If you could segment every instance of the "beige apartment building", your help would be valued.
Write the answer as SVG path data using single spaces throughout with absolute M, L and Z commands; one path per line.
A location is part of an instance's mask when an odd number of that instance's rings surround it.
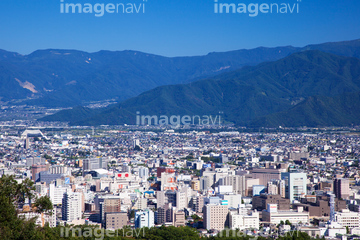
M 105 228 L 108 229 L 112 230 L 121 229 L 125 226 L 126 226 L 128 221 L 128 217 L 126 212 L 118 212 L 114 213 L 106 213 L 105 218 Z
M 225 229 L 225 224 L 229 210 L 227 205 L 212 204 L 208 204 L 206 205 L 205 205 L 203 210 L 204 228 L 208 230 L 213 229 L 217 230 L 221 230 Z

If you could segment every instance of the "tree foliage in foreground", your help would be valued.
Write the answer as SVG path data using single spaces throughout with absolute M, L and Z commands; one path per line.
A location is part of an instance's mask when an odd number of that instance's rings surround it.
M 18 183 L 13 176 L 3 175 L 0 179 L 0 239 L 30 239 L 47 239 L 47 228 L 41 228 L 34 223 L 36 219 L 26 220 L 23 218 L 18 216 L 20 207 L 24 204 L 26 199 L 34 199 L 33 191 L 35 190 L 34 183 L 29 179 L 25 179 L 22 183 Z M 49 198 L 47 197 L 42 197 L 35 200 L 34 204 L 37 208 L 37 212 L 46 212 L 52 209 L 53 207 Z

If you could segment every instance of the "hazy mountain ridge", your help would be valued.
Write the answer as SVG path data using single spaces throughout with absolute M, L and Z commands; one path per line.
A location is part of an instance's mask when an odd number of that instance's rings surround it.
M 47 106 L 51 107 L 84 105 L 90 101 L 102 101 L 108 99 L 114 99 L 121 101 L 137 96 L 141 93 L 159 86 L 191 82 L 217 75 L 223 72 L 228 72 L 247 66 L 253 66 L 263 62 L 275 61 L 285 57 L 295 52 L 317 49 L 339 55 L 356 57 L 360 57 L 360 40 L 312 45 L 302 48 L 298 48 L 290 46 L 270 48 L 262 47 L 246 50 L 247 49 L 217 53 L 210 53 L 204 56 L 182 57 L 166 57 L 134 51 L 102 51 L 91 53 L 74 50 L 56 50 L 52 49 L 36 51 L 28 55 L 22 55 L 2 50 L 0 52 L 0 96 L 3 101 L 31 98 L 33 100 L 25 101 L 27 104 Z M 34 86 L 35 92 L 23 87 L 18 82 L 27 82 Z
M 14 99 L 35 98 L 26 102 L 29 104 L 51 106 L 73 106 L 92 101 L 111 99 L 124 100 L 156 87 L 164 85 L 183 83 L 243 67 L 243 66 L 256 64 L 264 61 L 280 59 L 295 51 L 294 47 L 282 47 L 280 48 L 261 48 L 250 50 L 241 50 L 222 53 L 214 53 L 203 56 L 170 58 L 133 51 L 124 51 L 118 52 L 104 51 L 89 53 L 73 50 L 39 50 L 25 56 L 19 55 L 13 56 L 13 54 L 5 51 L 0 56 L 0 96 L 6 101 Z M 28 82 L 35 86 L 36 93 L 23 88 L 15 79 L 19 79 L 22 82 Z
M 164 86 L 143 93 L 138 96 L 102 110 L 96 114 L 92 114 L 86 119 L 69 118 L 66 114 L 60 113 L 48 117 L 43 120 L 57 120 L 68 121 L 75 125 L 125 124 L 135 124 L 135 114 L 138 110 L 144 115 L 215 115 L 222 111 L 226 120 L 241 125 L 247 125 L 255 120 L 277 112 L 285 111 L 291 108 L 294 101 L 315 95 L 334 96 L 344 93 L 360 91 L 360 60 L 356 58 L 344 57 L 318 51 L 302 51 L 274 62 L 263 63 L 253 67 L 246 67 L 239 70 L 221 74 L 211 78 L 187 84 Z

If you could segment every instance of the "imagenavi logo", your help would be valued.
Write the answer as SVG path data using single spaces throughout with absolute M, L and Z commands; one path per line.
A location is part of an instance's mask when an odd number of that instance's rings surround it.
M 187 115 L 179 116 L 181 115 L 173 115 L 169 116 L 163 115 L 159 116 L 155 115 L 140 115 L 140 111 L 136 112 L 136 125 L 153 125 L 157 126 L 162 125 L 171 125 L 175 126 L 184 125 L 220 125 L 222 124 L 221 115 L 215 115 L 217 116 L 209 115 L 195 115 L 191 116 Z M 222 113 L 221 111 L 220 114 Z
M 137 2 L 111 3 L 87 3 L 89 2 L 81 3 L 74 3 L 67 0 L 60 0 L 60 14 L 92 14 L 96 17 L 101 17 L 107 14 L 144 14 L 146 10 L 146 4 L 147 0 L 138 0 Z
M 242 3 L 226 2 L 226 0 L 214 0 L 214 14 L 245 14 L 251 17 L 255 17 L 261 14 L 296 14 L 300 13 L 300 6 L 301 0 L 297 0 L 292 3 Z

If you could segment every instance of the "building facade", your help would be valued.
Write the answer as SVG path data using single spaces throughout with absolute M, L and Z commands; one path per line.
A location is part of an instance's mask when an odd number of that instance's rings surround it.
M 154 212 L 150 211 L 152 210 L 147 210 L 145 211 L 139 211 L 135 213 L 135 228 L 141 228 L 145 227 L 149 228 L 154 227 Z
M 62 203 L 62 220 L 70 222 L 74 220 L 81 219 L 82 215 L 81 208 L 82 210 L 81 201 L 81 194 L 78 192 L 65 192 L 63 196 Z
M 294 172 L 283 172 L 285 173 L 281 173 L 281 177 L 285 182 L 285 192 L 286 198 L 290 199 L 291 204 L 295 199 L 299 201 L 301 197 L 307 194 L 307 189 L 306 185 L 307 181 L 307 175 L 306 173 Z
M 203 221 L 204 227 L 204 228 L 208 230 L 213 229 L 221 231 L 221 230 L 225 229 L 225 225 L 228 213 L 228 206 L 224 205 L 216 204 L 208 204 L 204 206 L 203 214 L 204 223 Z

